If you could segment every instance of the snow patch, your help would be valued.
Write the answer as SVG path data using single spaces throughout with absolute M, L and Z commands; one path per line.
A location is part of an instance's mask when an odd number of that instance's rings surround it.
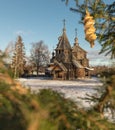
M 81 99 L 81 98 L 85 98 L 86 96 L 86 94 L 92 95 L 92 94 L 96 93 L 96 90 L 94 90 L 100 86 L 102 86 L 102 84 L 99 80 L 98 78 L 94 78 L 80 79 L 75 80 L 71 81 L 53 80 L 47 79 L 44 77 L 37 77 L 35 78 L 22 78 L 18 79 L 22 84 L 24 86 L 31 89 L 34 92 L 39 92 L 39 90 L 44 89 L 51 89 L 53 90 L 64 94 L 65 98 L 68 98 L 76 102 L 79 107 L 87 108 L 91 107 L 92 103 L 86 102 L 86 101 Z

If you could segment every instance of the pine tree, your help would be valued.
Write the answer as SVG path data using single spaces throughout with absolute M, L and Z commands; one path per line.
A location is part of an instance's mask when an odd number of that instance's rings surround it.
M 12 69 L 14 73 L 14 77 L 19 77 L 24 74 L 25 59 L 25 57 L 24 44 L 23 44 L 21 36 L 18 36 L 17 40 L 15 44 L 15 48 L 12 60 Z
M 99 40 L 101 44 L 102 48 L 100 52 L 100 54 L 104 52 L 107 54 L 105 55 L 111 54 L 111 59 L 115 59 L 115 2 L 112 4 L 107 6 L 106 10 L 105 10 L 107 15 L 100 27 L 100 32 L 98 33 L 99 37 Z
M 81 2 L 80 0 L 75 0 L 76 4 L 76 8 L 70 8 L 70 10 L 81 14 L 81 18 L 80 23 L 84 24 L 83 21 L 84 18 L 86 13 L 84 12 L 88 9 L 91 15 L 95 20 L 95 26 L 97 35 L 97 39 L 98 39 L 102 47 L 100 53 L 104 53 L 107 55 L 111 55 L 111 59 L 115 59 L 115 2 L 111 3 L 113 4 L 106 5 L 103 0 L 85 0 Z M 87 95 L 91 98 L 89 98 L 87 100 L 96 102 L 97 104 L 95 108 L 99 113 L 103 115 L 105 109 L 107 109 L 111 110 L 111 114 L 115 117 L 115 82 L 114 84 L 115 78 L 115 73 L 113 72 L 112 74 L 108 73 L 108 78 L 105 79 L 105 83 L 102 88 L 101 92 L 99 92 L 100 96 L 101 97 L 98 97 L 94 95 L 93 96 Z M 63 0 L 67 3 L 68 3 L 69 0 Z M 105 74 L 104 77 L 106 77 Z
M 111 3 L 113 4 L 108 4 L 108 5 L 102 0 L 85 0 L 81 1 L 79 0 L 75 0 L 76 4 L 76 8 L 70 8 L 71 11 L 76 12 L 81 14 L 81 18 L 80 23 L 84 24 L 83 21 L 84 18 L 86 14 L 86 9 L 88 9 L 90 13 L 91 17 L 92 15 L 95 21 L 95 25 L 97 37 L 97 39 L 100 43 L 102 47 L 100 53 L 101 55 L 101 53 L 105 53 L 105 55 L 110 55 L 111 57 L 111 59 L 115 59 L 115 26 L 114 28 L 115 24 L 115 2 Z M 68 0 L 62 0 L 66 2 L 66 4 L 70 1 Z

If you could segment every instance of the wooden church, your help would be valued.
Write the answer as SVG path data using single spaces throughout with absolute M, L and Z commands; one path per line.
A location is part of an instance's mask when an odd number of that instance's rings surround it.
M 87 52 L 79 46 L 78 39 L 76 36 L 75 41 L 73 46 L 72 48 L 69 42 L 68 38 L 66 34 L 66 32 L 65 23 L 64 26 L 63 31 L 62 35 L 58 38 L 58 42 L 57 47 L 56 47 L 54 52 L 52 52 L 52 57 L 48 66 L 46 70 L 46 73 L 53 77 L 53 79 L 69 80 L 78 79 L 76 78 L 81 78 L 85 77 L 90 76 L 90 71 L 91 69 L 89 67 L 89 60 L 87 58 Z

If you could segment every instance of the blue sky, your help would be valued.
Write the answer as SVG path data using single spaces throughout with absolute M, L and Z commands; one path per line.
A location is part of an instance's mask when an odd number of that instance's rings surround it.
M 92 49 L 87 41 L 85 41 L 84 36 L 84 26 L 79 24 L 80 16 L 79 14 L 71 12 L 69 9 L 71 7 L 75 7 L 75 5 L 74 0 L 70 0 L 68 7 L 67 5 L 66 7 L 65 3 L 60 0 L 0 0 L 0 49 L 3 50 L 7 47 L 8 43 L 13 42 L 15 42 L 18 35 L 21 35 L 26 49 L 26 52 L 27 56 L 30 52 L 31 44 L 33 42 L 37 42 L 41 40 L 43 40 L 45 44 L 47 44 L 50 50 L 52 51 L 56 46 L 58 42 L 58 38 L 62 33 L 63 23 L 63 19 L 66 19 L 66 32 L 71 45 L 73 45 L 75 36 L 75 29 L 76 27 L 78 31 L 77 36 L 79 41 L 79 45 L 88 52 L 88 56 L 90 59 L 91 64 L 96 64 L 101 63 L 100 62 L 104 64 L 106 58 L 102 56 L 98 56 L 96 51 L 100 49 L 100 45 L 96 41 L 96 46 Z M 111 2 L 111 3 L 115 0 L 104 0 L 107 2 Z

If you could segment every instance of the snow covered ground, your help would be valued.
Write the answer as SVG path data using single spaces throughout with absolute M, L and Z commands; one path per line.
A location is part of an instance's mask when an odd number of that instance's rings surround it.
M 36 78 L 20 78 L 19 80 L 22 84 L 24 86 L 31 89 L 34 92 L 39 92 L 40 89 L 49 89 L 49 88 L 53 90 L 57 91 L 61 93 L 63 93 L 66 98 L 69 98 L 73 100 L 78 104 L 79 104 L 79 107 L 83 107 L 86 108 L 91 107 L 92 103 L 89 104 L 89 103 L 84 100 L 79 99 L 81 98 L 85 98 L 87 93 L 91 95 L 97 92 L 95 89 L 98 87 L 102 86 L 102 83 L 98 80 L 100 79 L 95 78 L 79 79 L 71 81 L 54 80 L 43 78 L 45 77 L 38 77 Z
M 31 89 L 31 91 L 36 93 L 40 91 L 38 90 L 45 89 L 51 89 L 53 90 L 64 94 L 65 98 L 68 98 L 72 100 L 77 103 L 77 104 L 80 108 L 84 108 L 86 109 L 91 108 L 92 104 L 93 105 L 95 104 L 91 102 L 90 103 L 82 99 L 82 98 L 86 98 L 87 96 L 86 94 L 93 95 L 95 95 L 93 94 L 98 95 L 97 88 L 98 88 L 102 87 L 102 83 L 100 82 L 98 78 L 94 78 L 80 79 L 75 80 L 71 81 L 54 80 L 49 79 L 44 77 L 37 77 L 35 78 L 22 78 L 18 79 L 24 87 Z M 105 117 L 106 117 L 110 120 L 114 122 L 115 122 L 115 119 L 112 119 L 112 116 L 110 111 L 106 111 L 108 112 L 105 112 Z

